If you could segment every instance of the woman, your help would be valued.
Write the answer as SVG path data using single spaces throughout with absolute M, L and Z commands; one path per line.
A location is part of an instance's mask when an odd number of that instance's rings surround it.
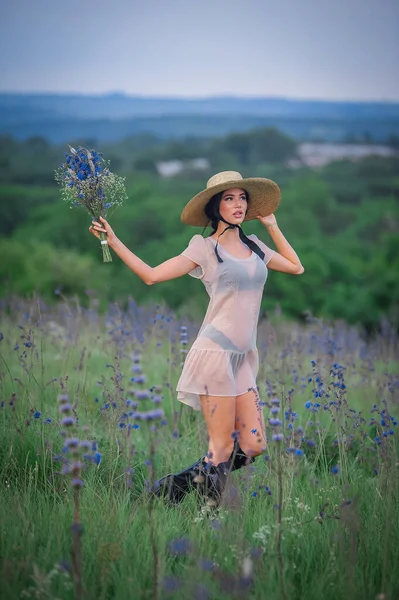
M 256 381 L 258 370 L 258 352 L 256 346 L 256 332 L 262 295 L 269 269 L 296 275 L 302 274 L 304 269 L 297 255 L 279 229 L 273 213 L 280 202 L 280 189 L 274 181 L 262 178 L 242 178 L 239 172 L 227 171 L 215 175 L 207 182 L 207 188 L 190 200 L 182 212 L 181 221 L 186 224 L 205 227 L 211 224 L 213 231 L 207 239 L 196 233 L 182 253 L 155 267 L 150 267 L 135 255 L 118 239 L 105 219 L 101 218 L 102 224 L 95 222 L 89 229 L 97 238 L 101 232 L 106 232 L 109 245 L 135 274 L 149 285 L 173 279 L 188 274 L 202 280 L 210 297 L 210 303 L 199 333 L 186 357 L 180 379 L 177 385 L 178 400 L 202 412 L 207 427 L 209 442 L 208 452 L 195 463 L 179 473 L 167 475 L 154 484 L 155 495 L 165 495 L 173 505 L 179 503 L 187 492 L 194 488 L 202 492 L 211 504 L 219 504 L 228 473 L 253 461 L 266 446 L 265 424 Z M 269 232 L 279 252 L 271 249 L 254 235 L 245 236 L 240 223 L 258 218 Z

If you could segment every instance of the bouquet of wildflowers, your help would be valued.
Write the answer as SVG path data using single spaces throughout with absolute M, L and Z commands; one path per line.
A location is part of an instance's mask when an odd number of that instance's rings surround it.
M 60 184 L 62 197 L 69 204 L 71 208 L 80 206 L 84 208 L 98 221 L 100 217 L 107 218 L 107 211 L 123 204 L 127 197 L 125 186 L 125 178 L 116 175 L 109 170 L 110 161 L 106 161 L 101 153 L 81 147 L 75 149 L 70 146 L 70 153 L 65 153 L 65 161 L 55 172 L 55 180 Z M 105 232 L 100 232 L 103 255 L 103 262 L 111 262 L 112 259 Z

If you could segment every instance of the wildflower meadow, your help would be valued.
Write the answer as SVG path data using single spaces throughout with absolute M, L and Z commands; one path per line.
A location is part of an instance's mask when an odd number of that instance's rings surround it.
M 230 475 L 221 507 L 207 506 L 193 490 L 177 508 L 150 494 L 152 483 L 164 474 L 183 469 L 207 451 L 206 431 L 201 414 L 176 401 L 175 387 L 186 354 L 200 324 L 159 304 L 137 305 L 131 297 L 125 306 L 113 303 L 101 312 L 97 297 L 91 296 L 87 305 L 61 294 L 52 305 L 35 294 L 30 299 L 14 296 L 1 299 L 0 368 L 1 401 L 0 425 L 1 599 L 177 599 L 392 600 L 399 597 L 399 460 L 398 456 L 399 380 L 398 330 L 382 318 L 378 333 L 368 333 L 343 321 L 326 321 L 308 316 L 306 323 L 289 323 L 281 313 L 271 311 L 258 327 L 260 366 L 258 384 L 267 430 L 267 448 L 252 464 Z

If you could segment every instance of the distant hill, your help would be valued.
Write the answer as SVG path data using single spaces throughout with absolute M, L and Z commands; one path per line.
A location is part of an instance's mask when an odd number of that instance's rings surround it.
M 142 132 L 150 132 L 162 138 L 175 137 L 225 135 L 234 131 L 243 131 L 258 127 L 276 127 L 292 137 L 300 140 L 343 141 L 353 138 L 358 140 L 370 138 L 383 143 L 391 136 L 399 136 L 399 103 L 343 102 L 300 100 L 281 98 L 248 98 L 218 97 L 201 99 L 151 98 L 113 94 L 98 96 L 55 94 L 23 94 L 1 93 L 0 98 L 0 134 L 9 134 L 21 140 L 34 136 L 43 136 L 56 143 L 89 138 L 100 141 L 114 141 Z

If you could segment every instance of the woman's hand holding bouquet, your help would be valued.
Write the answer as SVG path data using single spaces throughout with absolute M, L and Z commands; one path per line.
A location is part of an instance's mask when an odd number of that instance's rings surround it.
M 103 253 L 103 262 L 110 262 L 112 259 L 108 244 L 112 244 L 116 238 L 114 233 L 105 220 L 108 211 L 122 205 L 127 196 L 124 182 L 125 178 L 113 174 L 109 169 L 109 161 L 106 161 L 101 153 L 81 147 L 76 150 L 70 146 L 70 153 L 65 153 L 65 162 L 55 171 L 55 179 L 60 185 L 63 199 L 69 203 L 71 208 L 80 206 L 84 208 L 98 221 L 103 219 L 107 227 L 96 229 L 96 233 L 90 228 L 93 233 L 100 239 Z
M 109 246 L 112 247 L 117 239 L 117 237 L 111 227 L 106 220 L 102 217 L 100 217 L 101 224 L 93 219 L 93 225 L 89 227 L 89 231 L 99 239 L 101 239 L 101 232 L 105 232 Z

